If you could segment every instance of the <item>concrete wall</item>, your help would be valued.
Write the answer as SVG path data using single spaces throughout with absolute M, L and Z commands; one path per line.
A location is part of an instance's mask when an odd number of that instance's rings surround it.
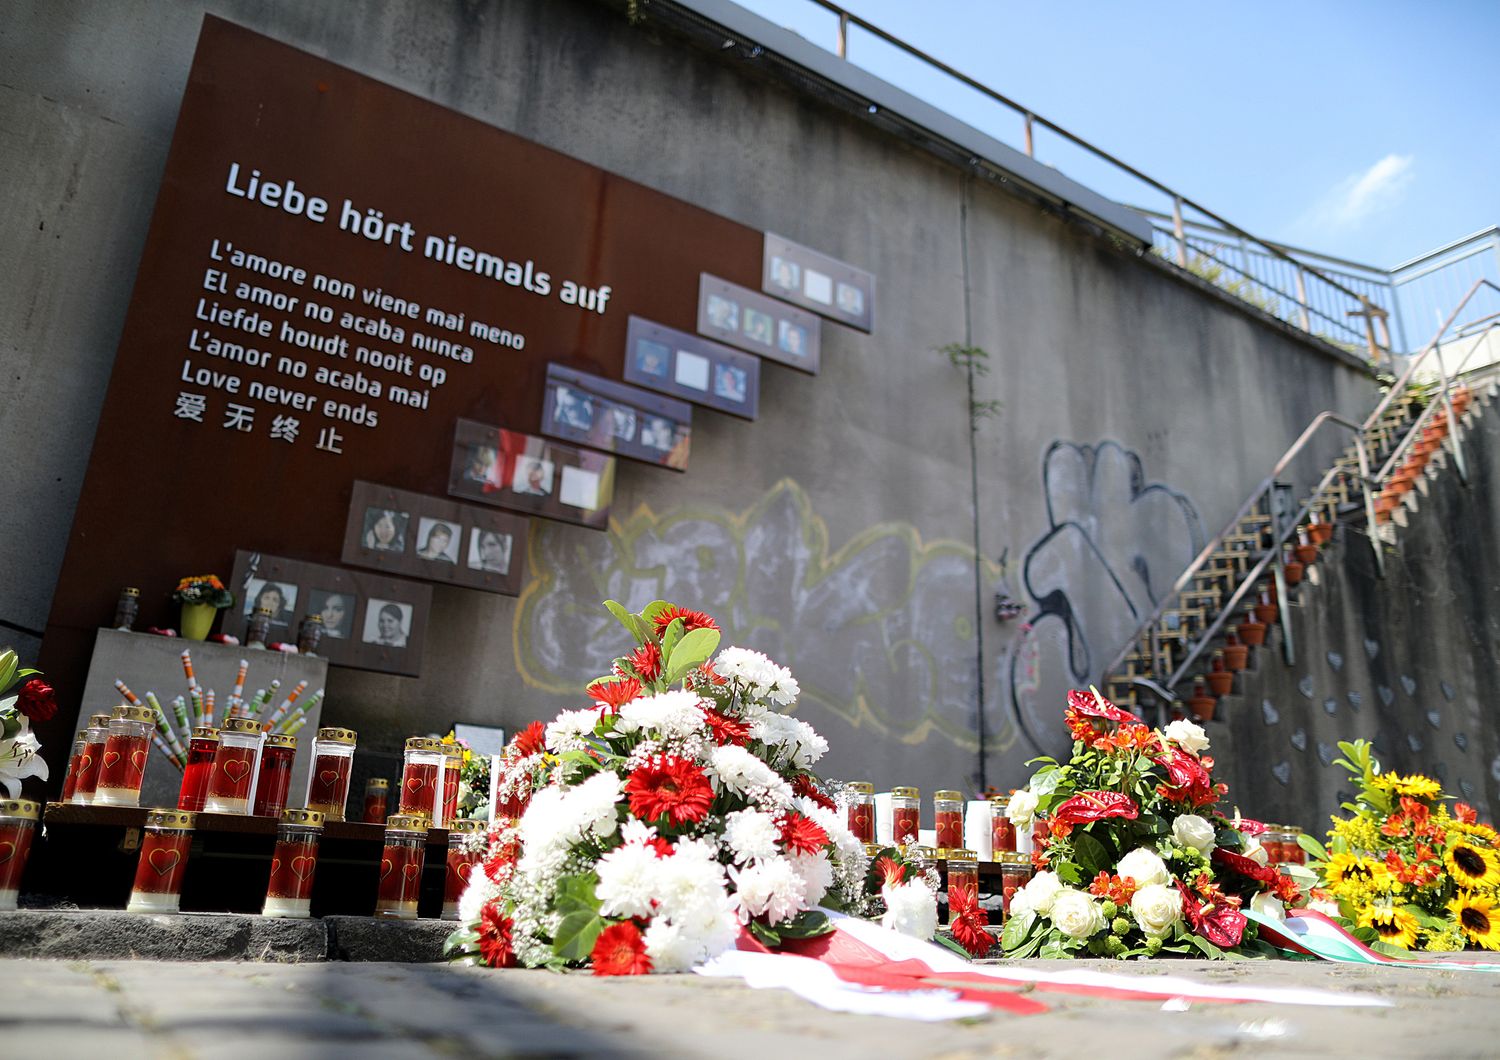
M 1451 466 L 1434 480 L 1409 524 L 1385 551 L 1385 577 L 1378 576 L 1368 538 L 1345 527 L 1316 566 L 1318 583 L 1298 586 L 1290 609 L 1295 660 L 1289 665 L 1281 648 L 1256 651 L 1257 666 L 1240 679 L 1237 694 L 1220 700 L 1219 721 L 1209 726 L 1223 777 L 1245 814 L 1298 824 L 1318 834 L 1354 789 L 1347 771 L 1332 764 L 1339 740 L 1369 739 L 1387 771 L 1424 773 L 1441 781 L 1447 792 L 1478 807 L 1482 819 L 1491 820 L 1500 804 L 1500 730 L 1493 707 L 1493 692 L 1500 684 L 1500 427 L 1500 406 L 1485 408 L 1465 443 L 1469 474 L 1467 486 Z
M 570 704 L 621 643 L 595 603 L 608 592 L 641 604 L 659 594 L 718 614 L 731 641 L 762 648 L 796 670 L 805 690 L 801 711 L 832 740 L 828 773 L 891 783 L 960 787 L 976 778 L 982 701 L 989 784 L 1019 784 L 1024 760 L 1056 739 L 1062 689 L 1094 677 L 1154 599 L 1318 410 L 1362 414 L 1374 401 L 1368 381 L 1353 361 L 1195 283 L 759 75 L 752 64 L 695 50 L 589 0 L 436 3 L 238 2 L 100 4 L 43 1 L 7 4 L 0 54 L 0 348 L 7 383 L 0 395 L 1 476 L 0 632 L 30 648 L 43 624 L 202 13 L 207 10 L 757 228 L 776 231 L 878 274 L 877 332 L 869 337 L 825 323 L 823 373 L 815 380 L 768 365 L 757 424 L 701 412 L 687 476 L 624 466 L 608 534 L 537 522 L 520 600 L 437 587 L 423 678 L 414 681 L 340 670 L 330 681 L 326 720 L 359 728 L 372 748 L 458 719 L 516 726 Z M 967 380 L 935 348 L 968 339 L 992 355 L 975 395 L 1004 409 L 980 424 L 971 461 Z M 1029 621 L 997 622 L 991 604 L 999 590 L 1026 604 Z

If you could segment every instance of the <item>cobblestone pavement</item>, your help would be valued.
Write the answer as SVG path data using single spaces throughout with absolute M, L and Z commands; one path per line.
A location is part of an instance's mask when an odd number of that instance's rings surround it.
M 1500 1057 L 1500 974 L 1346 967 L 1290 962 L 1176 962 L 1099 968 L 1139 975 L 1188 974 L 1202 981 L 1312 986 L 1377 994 L 1394 1002 L 1393 1009 L 1316 1008 L 1260 1004 L 1197 1004 L 1187 1011 L 1164 1011 L 1160 1002 L 1119 1002 L 1047 994 L 1048 1014 L 939 1024 L 924 1024 L 824 1012 L 787 993 L 685 975 L 627 979 L 409 964 L 2 960 L 0 966 L 0 1056 L 40 1060 L 232 1057 L 298 1058 L 670 1056 L 783 1060 L 888 1057 L 1135 1057 L 1308 1056 Z

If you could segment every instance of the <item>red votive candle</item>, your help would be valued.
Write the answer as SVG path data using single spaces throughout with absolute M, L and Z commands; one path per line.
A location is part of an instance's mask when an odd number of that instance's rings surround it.
M 387 820 L 375 914 L 376 918 L 416 920 L 422 872 L 425 864 L 425 846 L 430 819 L 423 816 L 397 814 Z
M 385 778 L 371 778 L 366 782 L 362 820 L 366 823 L 384 824 L 386 820 L 389 788 L 389 781 Z
M 453 822 L 449 829 L 444 901 L 442 919 L 457 920 L 460 900 L 474 870 L 484 856 L 485 848 L 484 823 L 478 820 L 462 819 Z
M 463 748 L 455 744 L 440 744 L 444 761 L 443 776 L 442 811 L 441 822 L 443 827 L 449 827 L 457 818 L 461 773 L 463 762 Z
M 142 913 L 176 913 L 179 909 L 181 885 L 189 853 L 196 815 L 187 811 L 156 809 L 148 812 L 136 873 L 127 911 Z
M 151 708 L 121 705 L 113 709 L 102 753 L 101 767 L 93 801 L 94 805 L 135 806 L 139 804 L 140 792 L 149 751 L 149 735 L 154 730 L 155 713 Z
M 229 718 L 223 724 L 206 791 L 205 810 L 211 812 L 243 815 L 250 813 L 252 785 L 256 777 L 257 757 L 262 741 L 261 723 L 254 718 Z
M 74 793 L 76 789 L 79 763 L 86 745 L 86 739 L 82 734 L 75 739 L 69 759 L 60 800 L 64 803 L 72 802 Z
M 441 812 L 441 805 L 437 802 L 439 765 L 443 761 L 439 741 L 422 737 L 410 737 L 405 742 L 403 772 L 397 813 L 404 815 L 419 815 L 434 821 Z M 439 814 L 433 813 L 436 805 Z
M 110 716 L 102 712 L 92 715 L 84 735 L 85 745 L 79 763 L 72 800 L 76 804 L 88 805 L 93 802 L 102 766 L 102 762 Z
M 916 787 L 895 787 L 892 791 L 892 801 L 893 842 L 898 846 L 916 842 L 918 838 L 920 793 Z
M 963 848 L 963 804 L 961 792 L 952 790 L 939 790 L 934 793 L 935 842 L 939 851 Z
M 1001 852 L 1016 851 L 1017 837 L 1015 825 L 1006 815 L 1009 804 L 1009 796 L 992 796 L 990 800 L 992 852 L 992 861 L 999 862 Z
M 207 788 L 219 740 L 218 730 L 209 726 L 200 726 L 193 730 L 189 748 L 188 759 L 184 768 L 177 809 L 196 813 L 203 810 Z
M 326 821 L 344 821 L 351 778 L 352 760 L 358 736 L 354 730 L 332 727 L 320 728 L 314 744 L 314 759 L 309 778 L 309 787 L 306 802 L 307 808 L 324 813 Z
M 873 784 L 866 782 L 854 782 L 847 785 L 847 804 L 846 808 L 848 828 L 853 836 L 863 843 L 873 843 L 875 838 Z
M 325 816 L 321 812 L 302 809 L 286 809 L 281 812 L 267 893 L 262 914 L 267 917 L 288 918 L 307 918 L 310 914 L 310 901 Z
M 947 889 L 949 904 L 949 924 L 953 924 L 954 916 L 953 909 L 962 899 L 955 896 L 965 895 L 977 899 L 978 889 L 978 876 L 977 855 L 974 851 L 960 848 L 949 850 L 947 856 Z
M 253 815 L 279 817 L 287 802 L 297 741 L 293 734 L 273 733 L 265 736 L 254 800 Z
M 1002 882 L 1001 886 L 1003 916 L 1008 919 L 1014 894 L 1025 886 L 1033 876 L 1034 871 L 1029 855 L 1023 853 L 1005 852 L 997 857 L 1001 865 Z
M 41 806 L 34 801 L 17 799 L 0 800 L 0 911 L 16 910 L 20 882 L 30 851 Z

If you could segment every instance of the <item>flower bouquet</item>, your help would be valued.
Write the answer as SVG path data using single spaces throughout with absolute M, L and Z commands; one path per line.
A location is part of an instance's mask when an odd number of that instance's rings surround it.
M 38 676 L 39 670 L 19 667 L 18 657 L 12 649 L 0 653 L 0 786 L 9 798 L 19 798 L 22 781 L 30 777 L 46 780 L 48 776 L 47 764 L 40 754 L 40 742 L 29 727 L 31 721 L 48 721 L 56 714 L 57 706 L 53 688 Z M 19 683 L 17 691 L 10 691 Z
M 1071 758 L 1065 764 L 1046 757 L 1026 788 L 1011 798 L 1008 813 L 1019 829 L 1032 829 L 1036 815 L 1046 815 L 1046 829 L 1038 828 L 1033 857 L 1039 873 L 1014 896 L 1001 941 L 1007 956 L 1136 958 L 1170 954 L 1221 958 L 1231 953 L 1271 956 L 1275 952 L 1240 909 L 1247 903 L 1259 914 L 1278 916 L 1296 895 L 1295 883 L 1267 865 L 1268 856 L 1255 837 L 1264 827 L 1254 822 L 1226 819 L 1215 807 L 1226 786 L 1213 783 L 1207 736 L 1197 724 L 1177 720 L 1162 730 L 1152 729 L 1093 690 L 1069 692 L 1065 720 L 1074 740 Z
M 1313 891 L 1314 905 L 1343 920 L 1353 935 L 1377 950 L 1398 954 L 1409 950 L 1454 951 L 1470 946 L 1500 950 L 1500 856 L 1495 829 L 1477 821 L 1477 811 L 1460 801 L 1449 811 L 1439 782 L 1425 776 L 1384 773 L 1366 740 L 1338 743 L 1343 756 L 1335 763 L 1351 772 L 1359 791 L 1353 802 L 1342 804 L 1351 817 L 1333 817 L 1326 848 L 1307 836 L 1302 840 L 1321 885 Z
M 181 625 L 183 636 L 189 639 L 202 640 L 206 638 L 213 624 L 218 610 L 233 606 L 235 599 L 216 575 L 182 577 L 170 597 L 181 605 Z
M 791 674 L 761 654 L 736 647 L 717 652 L 720 632 L 711 617 L 657 600 L 636 615 L 611 600 L 605 605 L 634 637 L 638 646 L 587 688 L 590 706 L 561 713 L 547 726 L 535 722 L 516 736 L 502 753 L 494 793 L 496 813 L 488 855 L 463 896 L 451 949 L 494 966 L 589 966 L 599 975 L 683 971 L 736 945 L 743 928 L 764 946 L 827 933 L 833 926 L 818 906 L 859 910 L 867 902 L 868 860 L 812 768 L 828 745 L 809 724 L 780 712 L 794 703 L 800 689 Z M 895 855 L 890 886 L 899 916 L 936 919 L 932 891 L 923 886 L 923 911 L 916 911 L 904 860 Z

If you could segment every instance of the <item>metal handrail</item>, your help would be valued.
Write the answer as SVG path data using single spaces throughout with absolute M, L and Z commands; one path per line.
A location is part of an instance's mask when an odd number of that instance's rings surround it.
M 1437 402 L 1430 402 L 1414 422 L 1411 428 L 1393 450 L 1391 456 L 1373 478 L 1374 483 L 1382 484 L 1388 479 L 1393 469 L 1399 465 L 1425 425 L 1439 406 Z M 1461 378 L 1464 367 L 1482 349 L 1490 332 L 1500 329 L 1500 313 L 1485 319 L 1490 322 L 1479 335 L 1475 343 L 1453 371 L 1453 379 L 1456 383 Z M 1452 411 L 1451 391 L 1445 389 L 1443 405 L 1448 412 L 1450 435 L 1454 439 L 1455 459 L 1461 477 L 1467 482 L 1467 467 L 1462 452 L 1459 435 Z
M 855 26 L 1016 113 L 1023 119 L 1025 154 L 1034 158 L 1034 128 L 1037 124 L 1147 186 L 1171 198 L 1179 237 L 1184 221 L 1182 210 L 1186 207 L 1211 220 L 1238 237 L 1255 243 L 1269 254 L 1306 270 L 1333 288 L 1367 309 L 1366 297 L 1342 285 L 1315 267 L 1300 262 L 1274 245 L 1267 243 L 1184 195 L 967 74 L 934 57 L 829 0 L 804 0 L 838 17 L 835 55 L 849 61 L 849 26 Z M 1178 265 L 1185 267 L 1185 239 L 1180 250 Z M 1371 320 L 1367 339 L 1377 347 Z

